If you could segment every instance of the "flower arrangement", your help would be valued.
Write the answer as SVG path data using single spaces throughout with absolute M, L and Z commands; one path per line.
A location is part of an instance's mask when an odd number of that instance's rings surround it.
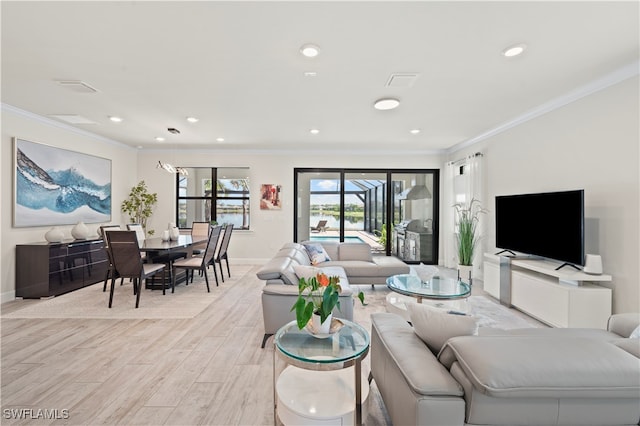
M 298 328 L 303 329 L 307 324 L 314 313 L 320 316 L 320 322 L 324 323 L 336 306 L 340 309 L 339 295 L 342 289 L 339 283 L 340 279 L 338 276 L 328 276 L 320 271 L 315 276 L 308 279 L 300 277 L 298 286 L 299 294 L 297 299 L 291 310 L 295 310 Z M 364 294 L 360 291 L 357 296 L 364 306 Z

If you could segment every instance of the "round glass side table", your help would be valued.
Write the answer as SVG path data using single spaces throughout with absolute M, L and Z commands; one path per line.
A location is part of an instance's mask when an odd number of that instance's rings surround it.
M 277 331 L 274 338 L 274 423 L 278 415 L 284 424 L 324 424 L 328 421 L 341 419 L 341 421 L 361 425 L 363 421 L 363 402 L 368 398 L 369 390 L 367 379 L 362 377 L 361 362 L 368 354 L 370 343 L 369 333 L 361 326 L 351 321 L 339 319 L 343 326 L 335 333 L 325 338 L 316 337 L 305 330 L 299 330 L 296 321 L 290 322 Z M 276 357 L 288 365 L 276 376 Z
M 427 281 L 422 281 L 418 275 L 410 274 L 401 274 L 386 278 L 387 286 L 392 292 L 387 295 L 386 300 L 387 311 L 397 314 L 410 321 L 409 314 L 407 310 L 406 304 L 413 300 L 419 303 L 425 302 L 434 307 L 451 311 L 463 313 L 467 311 L 466 300 L 471 293 L 471 286 L 461 280 L 437 277 L 433 277 Z

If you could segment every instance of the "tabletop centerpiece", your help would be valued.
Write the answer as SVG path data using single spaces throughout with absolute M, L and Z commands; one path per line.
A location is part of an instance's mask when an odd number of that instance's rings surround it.
M 329 334 L 338 330 L 340 323 L 332 319 L 332 312 L 335 307 L 340 308 L 339 296 L 342 290 L 339 276 L 329 276 L 322 272 L 318 272 L 316 275 L 308 278 L 303 277 L 299 279 L 298 289 L 299 291 L 298 298 L 290 310 L 296 312 L 296 317 L 297 325 L 300 330 L 306 328 L 313 334 Z M 360 291 L 357 296 L 363 305 L 364 303 L 364 294 Z

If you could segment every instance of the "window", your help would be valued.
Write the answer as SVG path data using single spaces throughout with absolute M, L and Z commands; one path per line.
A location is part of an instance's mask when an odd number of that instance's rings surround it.
M 435 264 L 438 260 L 439 170 L 427 169 L 412 170 L 394 169 L 309 169 L 295 168 L 294 173 L 294 186 L 296 195 L 294 233 L 294 241 L 317 240 L 364 242 L 370 245 L 374 253 L 392 254 L 408 262 Z M 317 227 L 322 222 L 322 229 Z M 404 244 L 405 238 L 409 244 Z
M 235 229 L 250 229 L 250 187 L 248 174 L 249 168 L 186 168 L 188 175 L 176 175 L 177 183 L 177 223 L 180 228 L 189 228 L 194 221 L 208 221 L 219 224 L 233 224 Z M 216 183 L 214 191 L 213 181 Z

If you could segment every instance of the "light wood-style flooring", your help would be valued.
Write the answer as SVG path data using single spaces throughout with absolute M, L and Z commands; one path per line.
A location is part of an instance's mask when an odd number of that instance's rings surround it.
M 218 294 L 209 306 L 193 318 L 173 319 L 1 318 L 1 397 L 2 425 L 273 425 L 273 342 L 269 340 L 265 349 L 260 348 L 263 332 L 260 296 L 263 283 L 255 276 L 258 266 L 231 264 L 232 278 L 210 290 Z M 367 307 L 356 303 L 354 320 L 370 330 L 370 313 L 384 310 L 384 299 L 388 291 L 385 286 L 357 286 L 366 293 Z M 382 401 L 373 381 L 369 401 L 369 412 L 364 422 L 368 425 L 384 425 L 389 423 Z M 1 305 L 3 315 L 42 301 L 18 300 Z M 203 279 L 196 277 L 194 288 L 204 292 Z M 369 360 L 368 356 L 363 363 L 363 375 L 369 375 Z M 481 286 L 474 285 L 474 294 L 482 294 Z M 48 419 L 44 410 L 58 419 Z M 103 296 L 106 309 L 107 295 L 99 291 Z M 146 303 L 144 293 L 140 304 Z M 179 297 L 168 293 L 166 297 Z
M 211 305 L 192 319 L 23 319 L 1 318 L 1 394 L 2 416 L 0 424 L 139 425 L 273 425 L 273 349 L 271 338 L 264 349 L 260 348 L 263 332 L 260 296 L 263 283 L 254 276 L 258 266 L 237 268 L 231 265 L 232 278 L 210 290 L 220 294 Z M 382 303 L 386 291 L 373 291 L 367 286 L 362 286 L 368 293 L 369 305 L 358 309 L 357 316 L 367 319 L 371 310 L 384 310 Z M 366 424 L 387 424 L 378 393 L 372 390 L 371 403 L 372 409 Z M 40 301 L 18 300 L 2 305 L 2 313 L 6 314 Z M 40 410 L 49 410 L 57 419 L 32 418 L 46 415 Z M 243 277 L 233 276 L 234 270 L 244 269 Z M 20 414 L 31 419 L 15 419 Z M 368 374 L 368 358 L 365 369 L 362 374 Z M 143 293 L 140 304 L 146 301 Z

